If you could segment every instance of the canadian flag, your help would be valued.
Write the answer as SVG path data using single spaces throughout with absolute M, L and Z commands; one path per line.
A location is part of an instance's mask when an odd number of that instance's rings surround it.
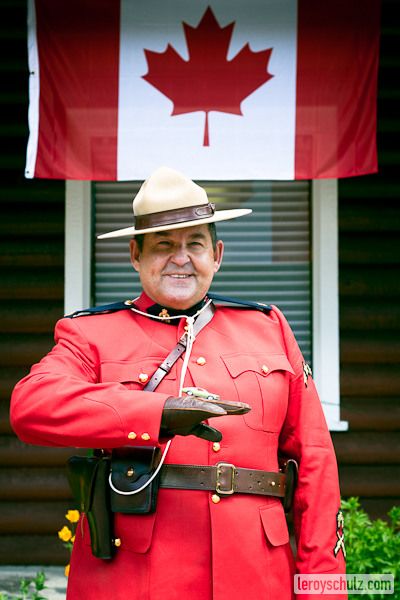
M 340 178 L 376 172 L 376 99 L 380 14 L 380 0 L 365 0 L 361 3 L 348 0 L 200 0 L 184 2 L 180 0 L 28 0 L 28 38 L 30 81 L 29 125 L 30 133 L 27 150 L 26 177 L 102 180 L 142 180 L 161 164 L 173 167 L 196 179 L 283 179 Z

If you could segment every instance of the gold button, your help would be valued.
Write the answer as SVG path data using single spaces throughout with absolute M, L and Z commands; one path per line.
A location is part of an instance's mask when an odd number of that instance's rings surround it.
M 211 497 L 212 502 L 216 504 L 220 502 L 221 499 L 219 495 L 215 494 L 214 493 Z
M 128 435 L 128 439 L 133 440 L 137 437 L 137 434 L 134 432 L 130 432 Z
M 149 378 L 148 374 L 144 373 L 140 373 L 139 376 L 139 382 L 141 383 L 145 383 L 147 382 Z
M 220 451 L 221 447 L 219 442 L 214 442 L 212 446 L 213 451 L 216 452 Z
M 114 545 L 117 547 L 120 547 L 122 543 L 120 538 L 116 538 L 114 541 Z
M 151 436 L 147 433 L 143 433 L 141 436 L 141 439 L 145 441 L 146 441 L 150 440 Z
M 197 361 L 196 361 L 198 365 L 202 366 L 206 364 L 206 360 L 205 357 L 201 356 L 199 357 L 198 357 Z
M 126 473 L 127 477 L 133 477 L 135 473 L 134 469 L 131 466 L 127 471 Z
M 267 373 L 269 372 L 269 369 L 267 365 L 263 364 L 261 368 L 262 372 L 266 374 Z

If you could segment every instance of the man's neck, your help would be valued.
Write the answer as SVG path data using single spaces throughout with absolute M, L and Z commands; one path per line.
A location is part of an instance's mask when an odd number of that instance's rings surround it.
M 164 317 L 168 322 L 168 317 L 178 316 L 182 315 L 191 316 L 197 313 L 204 305 L 206 301 L 206 297 L 199 302 L 188 308 L 182 309 L 178 309 L 154 302 L 144 291 L 141 295 L 135 303 L 135 304 L 139 309 L 144 311 L 151 315 L 159 317 Z M 176 325 L 179 322 L 176 318 L 169 322 Z

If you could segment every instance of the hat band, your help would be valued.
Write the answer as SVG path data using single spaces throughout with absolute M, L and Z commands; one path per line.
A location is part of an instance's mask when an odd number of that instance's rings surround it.
M 205 205 L 200 205 L 182 208 L 135 216 L 135 229 L 139 230 L 161 226 L 187 222 L 195 220 L 200 220 L 213 215 L 215 211 L 215 204 L 209 203 Z

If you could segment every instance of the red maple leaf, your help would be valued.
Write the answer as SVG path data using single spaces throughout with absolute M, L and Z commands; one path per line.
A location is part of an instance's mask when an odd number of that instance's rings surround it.
M 252 51 L 248 42 L 232 60 L 226 60 L 235 23 L 233 22 L 224 27 L 220 26 L 213 13 L 212 9 L 208 7 L 197 27 L 193 27 L 184 22 L 183 26 L 190 60 L 184 60 L 169 43 L 164 52 L 156 52 L 146 49 L 144 50 L 148 65 L 148 72 L 143 78 L 171 100 L 174 106 L 171 116 L 203 110 L 206 114 L 203 146 L 209 146 L 208 121 L 208 112 L 213 111 L 242 115 L 241 102 L 258 88 L 273 77 L 267 70 L 272 48 L 256 52 Z

